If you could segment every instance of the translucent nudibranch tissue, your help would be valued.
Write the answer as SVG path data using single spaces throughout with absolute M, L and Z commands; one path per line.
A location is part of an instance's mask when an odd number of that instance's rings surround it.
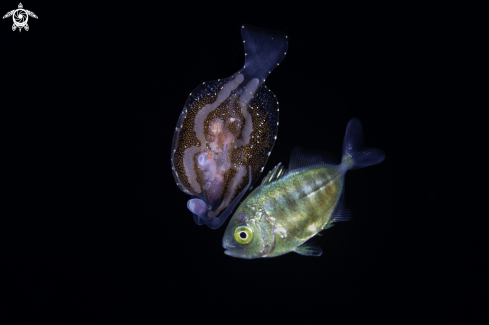
M 214 229 L 220 227 L 246 192 L 261 174 L 277 138 L 279 109 L 277 97 L 264 84 L 266 78 L 285 57 L 288 45 L 287 35 L 281 32 L 243 25 L 241 29 L 245 55 L 245 63 L 243 68 L 228 78 L 203 83 L 191 92 L 178 120 L 173 139 L 171 157 L 173 174 L 178 187 L 184 192 L 192 196 L 186 206 L 192 212 L 196 223 L 200 225 L 204 224 Z

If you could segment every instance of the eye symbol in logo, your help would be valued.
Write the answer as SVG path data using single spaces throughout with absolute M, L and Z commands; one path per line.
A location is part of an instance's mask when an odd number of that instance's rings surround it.
M 30 16 L 37 19 L 39 17 L 36 15 L 31 11 L 23 9 L 23 7 L 22 3 L 19 3 L 18 8 L 9 12 L 3 16 L 3 19 L 12 16 L 14 24 L 12 26 L 12 30 L 15 31 L 18 27 L 19 31 L 19 33 L 23 27 L 27 32 L 29 29 L 29 27 L 27 23 L 28 19 L 29 15 Z

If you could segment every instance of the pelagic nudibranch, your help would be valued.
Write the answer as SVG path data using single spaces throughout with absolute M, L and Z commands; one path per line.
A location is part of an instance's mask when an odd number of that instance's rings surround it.
M 192 91 L 185 104 L 177 123 L 173 139 L 171 157 L 173 174 L 178 187 L 184 192 L 192 196 L 186 206 L 192 212 L 196 223 L 215 229 L 221 226 L 246 192 L 259 177 L 271 152 L 277 137 L 279 109 L 277 98 L 264 84 L 266 78 L 285 57 L 288 46 L 287 35 L 282 32 L 243 25 L 241 29 L 245 55 L 245 63 L 243 68 L 228 78 L 203 83 Z

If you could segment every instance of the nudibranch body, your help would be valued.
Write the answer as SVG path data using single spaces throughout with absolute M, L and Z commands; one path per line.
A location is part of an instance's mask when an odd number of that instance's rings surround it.
M 279 108 L 277 98 L 264 84 L 265 79 L 271 72 L 285 57 L 288 45 L 286 33 L 245 25 L 241 28 L 245 52 L 245 66 L 229 78 L 203 83 L 191 93 L 178 120 L 173 139 L 171 158 L 173 175 L 179 188 L 184 192 L 192 196 L 187 205 L 189 209 L 194 215 L 195 222 L 200 225 L 205 224 L 214 229 L 220 227 L 249 188 L 260 176 L 277 138 Z

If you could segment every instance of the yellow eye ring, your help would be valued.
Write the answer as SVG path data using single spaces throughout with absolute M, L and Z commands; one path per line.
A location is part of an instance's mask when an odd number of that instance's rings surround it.
M 240 226 L 235 229 L 234 233 L 234 237 L 237 242 L 241 244 L 246 244 L 250 243 L 253 237 L 253 232 L 251 228 L 247 226 Z

